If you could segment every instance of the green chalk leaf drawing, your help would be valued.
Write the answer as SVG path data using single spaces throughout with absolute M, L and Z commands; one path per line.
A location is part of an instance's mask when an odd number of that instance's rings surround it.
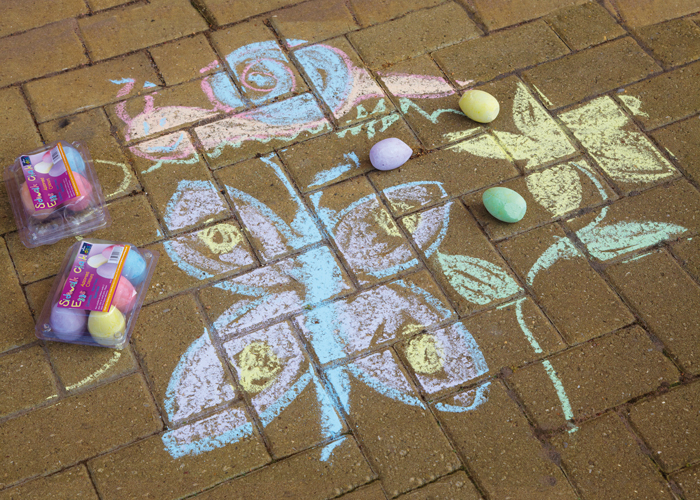
M 581 255 L 568 238 L 559 236 L 555 243 L 549 247 L 541 254 L 528 273 L 527 278 L 528 284 L 532 285 L 536 276 L 540 271 L 548 269 L 556 262 L 561 259 L 567 259 L 579 256 Z
M 586 246 L 590 254 L 595 258 L 602 261 L 611 259 L 629 252 L 649 247 L 666 240 L 679 236 L 687 231 L 687 228 L 675 224 L 654 222 L 627 222 L 623 221 L 605 227 L 587 226 L 577 232 L 577 236 Z
M 457 292 L 469 301 L 480 305 L 484 305 L 496 300 L 505 298 L 520 292 L 521 288 L 509 274 L 496 265 L 484 260 L 463 255 L 453 255 L 443 254 L 438 251 L 436 255 L 439 263 L 450 283 Z

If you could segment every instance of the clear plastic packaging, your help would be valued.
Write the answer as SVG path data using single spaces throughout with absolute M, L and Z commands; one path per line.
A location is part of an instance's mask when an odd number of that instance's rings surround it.
M 58 141 L 44 146 L 30 153 L 22 155 L 4 171 L 4 178 L 10 202 L 18 228 L 21 241 L 30 248 L 54 243 L 66 237 L 82 235 L 108 226 L 111 222 L 102 191 L 87 148 L 77 142 Z
M 36 333 L 39 338 L 46 340 L 123 349 L 127 345 L 140 310 L 159 256 L 157 252 L 135 247 L 129 244 L 88 238 L 74 244 L 67 253 L 59 273 L 55 279 L 44 307 L 37 321 Z

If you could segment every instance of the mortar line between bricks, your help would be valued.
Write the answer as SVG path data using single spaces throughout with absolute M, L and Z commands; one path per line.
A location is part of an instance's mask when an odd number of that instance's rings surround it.
M 77 19 L 74 19 L 74 31 L 83 49 L 83 52 L 88 62 L 87 64 L 81 64 L 79 67 L 91 66 L 93 63 L 93 59 L 88 49 L 88 47 Z M 86 4 L 89 11 L 90 8 L 86 0 Z
M 666 240 L 662 248 L 665 248 L 673 259 L 680 267 L 685 275 L 689 277 L 699 288 L 700 286 L 700 279 L 696 278 L 690 271 L 687 266 L 687 262 L 674 250 L 675 246 L 671 244 L 672 242 Z M 686 238 L 680 238 L 676 241 L 681 241 Z
M 667 483 L 669 489 L 672 489 L 668 476 L 669 474 L 665 473 L 661 463 L 659 463 L 653 453 L 653 448 L 644 440 L 642 435 L 639 431 L 633 424 L 627 413 L 623 408 L 617 408 L 615 412 L 628 432 L 639 448 L 641 453 L 646 456 L 649 461 L 653 464 L 653 468 L 660 474 Z
M 232 114 L 243 112 L 246 110 L 254 109 L 255 107 L 246 96 L 242 87 L 235 76 L 234 68 L 231 68 L 225 56 L 223 56 L 217 45 L 212 40 L 212 34 L 217 32 L 215 31 L 204 31 L 204 36 L 209 46 L 215 54 L 220 65 L 239 94 L 244 105 L 244 111 L 238 111 Z
M 98 500 L 103 500 L 104 496 L 98 488 L 98 483 L 91 467 L 88 466 L 88 460 L 84 460 L 86 461 L 81 462 L 87 471 L 88 477 L 91 483 L 96 496 L 97 496 Z

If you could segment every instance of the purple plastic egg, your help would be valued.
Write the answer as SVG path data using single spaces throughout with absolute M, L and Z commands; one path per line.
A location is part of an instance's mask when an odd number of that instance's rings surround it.
M 392 170 L 399 167 L 408 161 L 412 154 L 412 149 L 404 142 L 397 138 L 387 138 L 375 144 L 370 151 L 370 161 L 375 168 L 383 171 Z
M 50 323 L 54 334 L 59 338 L 66 341 L 73 341 L 83 335 L 87 330 L 88 313 L 84 310 L 76 309 L 70 309 L 59 307 L 57 303 L 52 306 L 50 318 Z

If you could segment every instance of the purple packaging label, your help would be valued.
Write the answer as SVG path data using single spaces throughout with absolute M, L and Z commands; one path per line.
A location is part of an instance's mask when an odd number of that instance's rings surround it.
M 72 171 L 65 155 L 62 145 L 58 144 L 55 148 L 48 151 L 32 155 L 24 155 L 20 157 L 20 162 L 33 204 L 35 209 L 39 210 L 56 208 L 68 201 L 80 195 L 80 191 L 75 179 L 75 175 Z
M 82 242 L 79 248 L 78 254 L 74 260 L 68 277 L 64 285 L 57 306 L 65 308 L 107 312 L 113 299 L 126 257 L 130 249 L 130 245 L 117 245 Z

